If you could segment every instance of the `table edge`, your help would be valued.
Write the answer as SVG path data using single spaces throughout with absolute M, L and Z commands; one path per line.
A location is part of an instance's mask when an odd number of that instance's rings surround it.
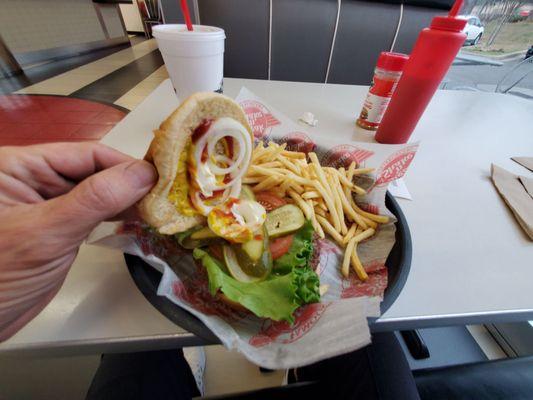
M 518 309 L 520 310 L 496 311 L 475 312 L 455 314 L 443 314 L 431 316 L 427 315 L 423 316 L 387 318 L 383 319 L 379 318 L 371 321 L 370 328 L 372 332 L 378 332 L 430 328 L 459 325 L 472 325 L 494 323 L 509 323 L 533 320 L 533 309 Z

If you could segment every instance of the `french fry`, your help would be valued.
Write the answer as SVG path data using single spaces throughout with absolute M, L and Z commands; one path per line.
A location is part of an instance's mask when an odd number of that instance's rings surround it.
M 322 197 L 319 198 L 315 200 L 317 202 L 317 206 L 326 212 L 328 212 L 328 210 L 327 206 L 324 201 Z
M 316 218 L 313 202 L 312 200 L 307 200 L 306 203 L 308 204 L 310 211 L 311 217 L 311 221 L 314 229 L 322 240 L 325 238 L 325 235 L 322 228 L 318 222 Z
M 280 154 L 286 157 L 291 158 L 300 159 L 304 159 L 306 158 L 306 154 L 302 152 L 295 152 L 283 150 Z
M 342 241 L 342 237 L 328 221 L 327 219 L 319 215 L 315 215 L 318 221 L 323 228 L 339 245 L 344 246 L 343 242 Z
M 355 239 L 356 238 L 352 238 L 347 244 L 345 252 L 341 269 L 342 275 L 346 278 L 348 278 L 349 274 L 349 270 L 351 258 L 355 244 L 356 244 Z
M 284 143 L 281 145 L 279 145 L 274 142 L 269 142 L 269 147 L 274 149 L 273 150 L 271 153 L 270 158 L 271 160 L 275 160 L 279 154 L 281 154 L 285 149 L 287 144 L 285 143 Z
M 309 191 L 302 194 L 302 198 L 307 199 L 313 199 L 320 198 L 320 194 L 318 192 L 314 191 Z
M 324 187 L 324 188 L 328 194 L 332 195 L 332 192 L 328 186 L 328 182 L 325 175 L 324 171 L 318 159 L 318 158 L 314 152 L 310 152 L 308 155 L 311 161 L 313 168 L 314 173 L 315 172 L 316 176 L 319 181 Z
M 372 168 L 361 168 L 357 169 L 354 169 L 353 174 L 354 175 L 367 174 L 372 172 L 376 169 Z
M 344 192 L 339 193 L 344 210 L 346 214 L 348 214 L 351 219 L 359 225 L 363 225 L 366 229 L 367 225 L 363 220 L 362 217 L 357 213 L 353 207 L 351 202 L 347 199 L 350 198 L 351 200 L 351 193 L 348 188 L 345 188 Z
M 305 156 L 304 158 L 300 158 L 293 160 L 297 163 L 303 168 L 306 168 L 308 165 L 307 159 Z
M 363 195 L 367 193 L 364 189 L 354 184 L 353 183 L 352 190 L 352 191 L 356 192 L 359 195 Z
M 284 165 L 279 161 L 271 161 L 264 163 L 258 165 L 262 167 L 263 168 L 276 168 L 281 167 Z
M 369 228 L 367 229 L 353 237 L 354 240 L 358 243 L 374 235 L 375 231 L 373 228 Z
M 280 175 L 280 174 L 270 169 L 265 168 L 259 165 L 251 165 L 248 170 L 248 175 L 254 175 L 252 176 L 258 175 L 267 176 L 276 175 Z
M 336 211 L 335 204 L 330 196 L 319 182 L 315 181 L 314 180 L 313 185 L 318 191 L 322 196 L 330 213 L 332 216 L 334 223 L 334 229 L 338 232 L 341 228 L 339 217 Z
M 301 194 L 305 192 L 305 189 L 300 185 L 292 180 L 290 180 L 290 182 L 289 186 L 299 194 Z
M 280 177 L 273 175 L 274 176 L 270 176 L 261 182 L 251 188 L 253 192 L 257 192 L 270 189 L 280 183 L 281 181 Z
M 350 258 L 351 263 L 352 267 L 360 280 L 365 282 L 368 278 L 368 276 L 357 254 L 357 244 L 356 242 L 352 251 Z
M 342 203 L 339 195 L 339 191 L 341 188 L 340 182 L 334 174 L 328 174 L 327 178 L 332 192 L 334 201 L 338 215 L 341 226 L 340 230 L 342 235 L 344 235 L 347 233 L 348 229 L 345 222 L 345 218 Z
M 253 151 L 251 161 L 251 163 L 253 163 L 261 156 L 265 153 L 265 148 L 263 142 L 259 142 L 258 144 Z
M 299 169 L 296 164 L 290 162 L 285 158 L 280 156 L 276 159 L 288 169 L 297 175 L 300 175 L 300 173 Z
M 310 174 L 308 170 L 308 167 L 306 166 L 304 167 L 302 167 L 302 176 L 306 179 L 310 179 Z
M 359 214 L 364 222 L 370 227 L 375 229 L 377 227 L 377 223 L 374 221 L 368 218 L 367 217 L 360 214 Z
M 296 183 L 301 184 L 299 185 L 309 186 L 311 185 L 313 181 L 312 180 L 300 177 L 289 171 L 286 174 L 286 176 L 293 180 Z
M 356 162 L 354 161 L 352 161 L 348 169 L 347 174 L 347 180 L 350 182 L 352 182 L 355 169 L 356 169 Z
M 288 190 L 288 195 L 292 198 L 305 215 L 306 219 L 312 219 L 311 214 L 312 216 L 312 210 L 310 210 L 311 207 L 305 202 L 298 193 L 291 189 Z
M 362 216 L 356 212 L 356 214 L 354 217 L 356 222 L 365 229 L 368 228 L 368 225 Z M 355 201 L 354 201 L 350 191 L 346 187 L 345 192 L 346 197 L 349 201 L 349 205 L 350 203 L 351 208 L 355 210 Z
M 343 239 L 343 243 L 347 244 L 355 235 L 357 231 L 357 224 L 355 223 L 353 224 L 352 224 L 346 235 L 345 235 Z
M 327 218 L 327 212 L 321 208 L 319 207 L 315 207 L 314 210 L 315 214 L 318 215 L 323 216 L 321 217 Z
M 354 208 L 360 215 L 378 223 L 383 224 L 388 223 L 389 221 L 389 217 L 387 216 L 373 214 L 363 210 L 354 202 Z
M 354 184 L 348 180 L 346 176 L 338 170 L 334 168 L 332 168 L 332 173 L 336 175 L 338 178 L 340 182 L 344 186 L 351 188 L 355 185 Z
M 264 180 L 264 178 L 260 177 L 246 177 L 242 179 L 242 183 L 245 184 L 251 184 L 258 183 Z
M 323 296 L 328 291 L 329 287 L 329 285 L 327 284 L 323 284 L 319 286 L 319 292 L 320 296 Z
M 284 179 L 280 186 L 281 189 L 285 191 L 289 188 L 291 182 L 290 179 Z
M 356 273 L 359 279 L 364 280 L 368 277 L 357 254 L 357 244 L 375 234 L 378 225 L 389 222 L 388 216 L 376 215 L 363 210 L 356 204 L 352 192 L 359 195 L 366 194 L 365 190 L 353 182 L 353 176 L 371 172 L 373 168 L 357 168 L 356 162 L 352 162 L 348 168 L 342 167 L 338 169 L 321 165 L 315 153 L 309 153 L 307 159 L 305 153 L 288 151 L 285 144 L 269 143 L 265 146 L 262 142 L 253 150 L 252 163 L 243 179 L 243 183 L 254 185 L 252 191 L 268 190 L 282 197 L 287 197 L 287 202 L 297 205 L 311 222 L 314 230 L 320 238 L 324 238 L 326 233 L 341 247 L 345 249 L 341 272 L 346 278 L 349 274 L 350 266 Z

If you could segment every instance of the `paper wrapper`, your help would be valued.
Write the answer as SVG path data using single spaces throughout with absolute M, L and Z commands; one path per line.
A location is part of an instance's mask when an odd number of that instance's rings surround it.
M 343 278 L 339 271 L 343 253 L 332 241 L 315 239 L 315 256 L 312 261 L 322 283 L 330 286 L 320 303 L 303 306 L 296 311 L 294 325 L 259 318 L 248 312 L 237 311 L 212 297 L 208 290 L 206 273 L 193 262 L 191 255 L 178 248 L 172 236 L 160 236 L 138 221 L 119 224 L 106 223 L 98 227 L 88 239 L 91 243 L 120 249 L 125 252 L 138 256 L 163 273 L 157 293 L 197 316 L 220 340 L 229 349 L 236 349 L 257 365 L 273 369 L 301 366 L 360 348 L 371 342 L 367 317 L 378 317 L 380 313 L 379 305 L 387 285 L 387 273 L 385 261 L 395 242 L 394 216 L 385 208 L 385 195 L 388 183 L 403 176 L 416 152 L 418 145 L 383 145 L 363 143 L 346 143 L 346 138 L 336 137 L 334 132 L 315 133 L 311 134 L 243 87 L 237 99 L 247 115 L 256 140 L 286 142 L 289 149 L 306 152 L 315 151 L 323 165 L 348 167 L 355 160 L 361 167 L 375 167 L 375 174 L 358 177 L 358 184 L 367 189 L 368 195 L 356 197 L 357 203 L 367 211 L 391 216 L 391 222 L 380 226 L 374 237 L 358 245 L 358 254 L 370 278 L 363 284 L 352 271 L 348 279 Z

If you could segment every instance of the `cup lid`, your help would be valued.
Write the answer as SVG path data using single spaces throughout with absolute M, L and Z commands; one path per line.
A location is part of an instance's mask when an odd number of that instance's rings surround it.
M 217 27 L 202 25 L 193 25 L 193 31 L 188 31 L 186 24 L 162 24 L 153 26 L 152 30 L 153 36 L 157 39 L 177 40 L 184 41 L 202 41 L 218 39 L 225 39 L 225 34 L 223 29 Z

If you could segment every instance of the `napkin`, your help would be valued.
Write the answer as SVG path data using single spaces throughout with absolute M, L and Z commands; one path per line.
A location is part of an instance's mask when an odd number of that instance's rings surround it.
M 504 169 L 493 164 L 492 167 L 492 178 L 493 182 L 500 194 L 511 209 L 515 216 L 518 222 L 531 239 L 533 241 L 533 199 L 530 193 L 526 189 L 526 185 L 522 184 L 521 180 L 524 179 L 529 187 L 531 186 L 531 179 L 515 175 L 509 172 Z
M 531 171 L 533 171 L 533 157 L 512 157 L 511 159 L 516 162 L 523 166 Z
M 409 200 L 412 200 L 412 197 L 403 179 L 401 178 L 391 182 L 388 187 L 388 191 L 395 197 L 397 198 L 401 198 Z
M 532 198 L 533 198 L 533 179 L 521 176 L 519 178 L 521 183 Z

